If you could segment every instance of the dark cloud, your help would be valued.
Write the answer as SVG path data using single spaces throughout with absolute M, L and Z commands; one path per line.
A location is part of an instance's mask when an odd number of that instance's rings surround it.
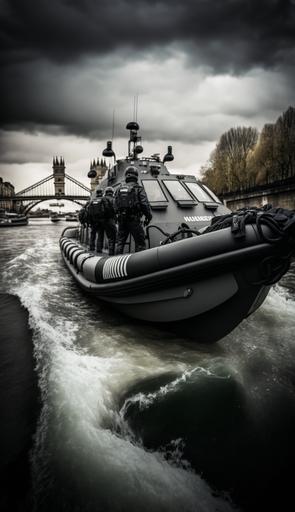
M 165 45 L 176 41 L 190 44 L 192 55 L 195 51 L 205 64 L 210 64 L 218 68 L 248 69 L 253 66 L 272 65 L 282 58 L 282 53 L 294 46 L 294 0 L 288 0 L 194 0 L 61 0 L 6 0 L 6 8 L 2 10 L 2 43 L 10 53 L 10 59 L 36 58 L 45 57 L 54 61 L 72 61 L 84 55 L 102 54 L 113 51 L 125 45 L 134 49 L 148 48 L 152 45 Z
M 166 128 L 171 136 L 188 137 L 188 129 L 180 133 L 176 128 L 181 109 L 175 109 L 175 102 L 181 105 L 183 95 L 192 96 L 194 76 L 189 76 L 191 82 L 181 83 L 178 75 L 187 71 L 176 66 L 174 74 L 171 69 L 165 82 L 158 77 L 167 69 L 157 65 L 156 60 L 169 61 L 179 52 L 184 67 L 194 69 L 206 68 L 211 76 L 217 73 L 244 74 L 255 68 L 279 70 L 289 83 L 293 82 L 295 37 L 294 0 L 193 0 L 0 0 L 1 44 L 0 56 L 2 67 L 0 87 L 2 126 L 7 129 L 24 128 L 28 130 L 43 129 L 50 132 L 54 130 L 88 136 L 105 136 L 105 126 L 109 124 L 109 112 L 118 105 L 123 108 L 140 89 L 146 96 L 156 87 L 160 96 L 164 87 L 167 98 L 163 100 L 165 110 L 155 103 L 154 117 L 160 111 L 156 135 L 161 137 L 166 119 Z M 146 62 L 149 71 L 131 68 L 129 74 L 123 73 L 124 65 L 132 61 L 137 63 Z M 241 98 L 240 107 L 236 103 L 225 107 L 227 112 L 241 110 L 245 98 Z M 216 133 L 205 131 L 207 140 L 212 140 Z M 169 104 L 169 87 L 174 93 Z M 280 96 L 278 108 L 284 108 Z M 190 107 L 188 102 L 184 105 L 187 111 Z
M 241 125 L 261 127 L 264 121 L 272 121 L 293 101 L 294 91 L 291 83 L 281 74 L 271 71 L 254 70 L 240 77 L 229 75 L 209 75 L 203 70 L 185 66 L 186 57 L 177 54 L 162 62 L 152 57 L 119 63 L 117 58 L 87 60 L 79 65 L 58 65 L 42 61 L 26 65 L 27 80 L 22 80 L 22 66 L 13 67 L 2 79 L 2 85 L 6 84 L 9 95 L 1 108 L 6 130 L 21 130 L 32 133 L 43 132 L 58 137 L 63 134 L 74 135 L 94 140 L 108 140 L 112 135 L 112 116 L 115 109 L 115 137 L 126 137 L 125 124 L 133 118 L 133 97 L 140 89 L 138 118 L 144 140 L 180 141 L 191 144 L 216 141 L 222 132 L 233 126 Z

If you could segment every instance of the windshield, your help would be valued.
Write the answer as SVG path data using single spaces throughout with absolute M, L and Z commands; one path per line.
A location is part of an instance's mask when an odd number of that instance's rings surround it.
M 189 200 L 192 201 L 192 198 L 184 187 L 179 181 L 175 180 L 164 180 L 163 182 L 172 196 L 176 201 L 185 201 Z
M 143 185 L 147 195 L 149 201 L 152 202 L 167 202 L 167 199 L 164 194 L 157 180 L 142 180 L 142 185 Z
M 203 186 L 211 196 L 216 202 L 221 203 L 222 201 L 210 190 L 207 186 L 203 184 Z
M 202 189 L 202 187 L 195 182 L 186 182 L 186 184 L 187 186 L 199 202 L 212 201 L 212 197 L 206 192 Z

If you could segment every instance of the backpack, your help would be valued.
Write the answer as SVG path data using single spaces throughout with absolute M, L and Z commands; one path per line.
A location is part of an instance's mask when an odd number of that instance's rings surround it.
M 104 217 L 107 219 L 114 218 L 115 216 L 114 204 L 114 200 L 113 197 L 104 196 L 103 198 L 104 212 Z
M 86 220 L 86 216 L 85 207 L 83 208 L 79 211 L 78 218 L 81 224 L 84 224 Z
M 138 190 L 135 186 L 128 184 L 124 184 L 116 191 L 115 200 L 115 210 L 120 213 L 130 214 L 134 214 L 140 212 L 140 202 L 138 196 Z
M 105 207 L 104 202 L 102 197 L 100 197 L 95 199 L 90 203 L 88 212 L 89 214 L 89 218 L 91 223 L 96 223 L 100 221 L 104 218 L 105 214 Z

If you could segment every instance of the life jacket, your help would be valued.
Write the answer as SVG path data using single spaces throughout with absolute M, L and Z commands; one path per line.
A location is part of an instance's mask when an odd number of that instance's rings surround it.
M 132 184 L 126 183 L 128 184 L 122 184 L 116 192 L 115 199 L 115 210 L 120 214 L 135 215 L 140 212 L 140 203 L 138 193 L 138 188 Z
M 92 201 L 91 202 L 89 206 L 88 213 L 90 223 L 94 224 L 101 221 L 105 216 L 105 204 L 103 200 L 103 197 L 99 197 L 97 198 L 96 198 Z

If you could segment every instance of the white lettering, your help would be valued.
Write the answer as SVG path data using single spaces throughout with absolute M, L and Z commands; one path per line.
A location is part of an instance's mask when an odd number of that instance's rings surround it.
M 185 216 L 184 219 L 185 222 L 190 222 L 207 221 L 212 221 L 210 220 L 214 217 L 212 216 Z

